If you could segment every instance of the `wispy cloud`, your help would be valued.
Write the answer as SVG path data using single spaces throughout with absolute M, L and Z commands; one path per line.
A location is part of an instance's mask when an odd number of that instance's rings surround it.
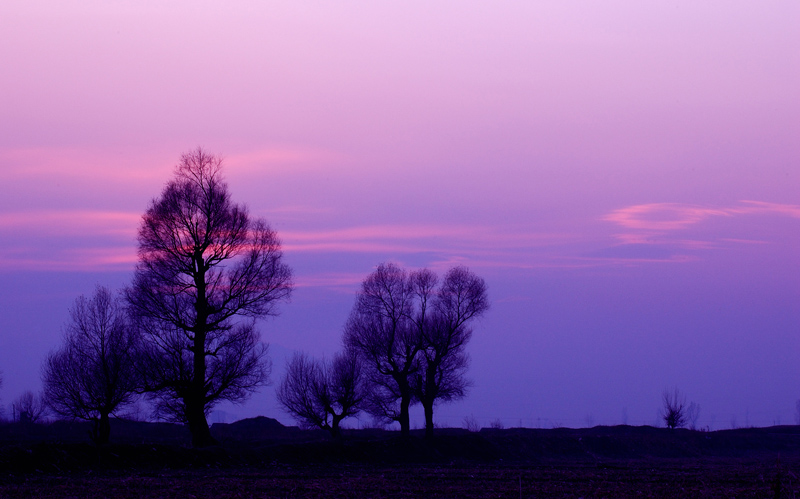
M 428 254 L 438 261 L 449 259 L 460 259 L 476 266 L 531 268 L 542 264 L 542 255 L 549 248 L 576 242 L 576 235 L 565 233 L 537 233 L 506 231 L 484 226 L 412 225 L 372 225 L 348 227 L 333 230 L 279 231 L 286 253 L 334 253 L 402 255 Z M 7 243 L 0 255 L 0 267 L 69 268 L 82 269 L 120 265 L 130 265 L 135 262 L 135 234 L 142 214 L 126 212 L 75 210 L 71 211 L 38 211 L 0 214 L 0 234 L 5 234 Z M 353 276 L 337 275 L 307 281 L 305 285 L 341 280 L 343 285 L 351 283 Z M 124 250 L 107 244 L 112 240 L 130 240 L 130 245 Z M 31 241 L 38 241 L 42 248 L 29 248 Z
M 432 251 L 450 247 L 485 249 L 504 249 L 548 246 L 573 240 L 576 236 L 565 233 L 536 233 L 501 231 L 494 228 L 483 226 L 415 225 L 373 225 L 352 227 L 335 230 L 307 231 L 288 231 L 281 234 L 287 246 L 298 251 L 351 251 L 356 252 L 373 251 L 377 248 L 384 248 L 399 251 L 415 252 L 428 250 Z
M 752 201 L 744 201 L 734 207 L 708 207 L 667 203 L 635 205 L 615 210 L 602 218 L 624 230 L 610 234 L 619 243 L 603 248 L 602 239 L 609 236 L 566 228 L 559 232 L 535 232 L 522 227 L 474 225 L 418 224 L 395 224 L 354 226 L 335 229 L 279 231 L 286 253 L 324 254 L 334 253 L 359 255 L 370 254 L 382 255 L 386 258 L 408 258 L 410 262 L 423 260 L 438 270 L 457 264 L 486 269 L 539 269 L 548 268 L 577 269 L 599 266 L 654 262 L 686 262 L 697 258 L 698 252 L 739 244 L 765 244 L 763 240 L 735 234 L 708 236 L 681 232 L 710 219 L 754 215 L 773 215 L 800 218 L 800 206 Z M 72 268 L 81 269 L 131 266 L 136 262 L 135 235 L 142 213 L 97 210 L 43 211 L 0 213 L 0 232 L 6 243 L 0 254 L 0 267 Z M 345 273 L 305 276 L 297 284 L 305 286 L 351 286 L 362 277 Z M 299 205 L 282 208 L 288 212 L 314 209 Z M 40 243 L 45 249 L 22 247 Z
M 131 269 L 137 260 L 137 255 L 134 247 L 100 247 L 64 249 L 50 249 L 38 247 L 16 248 L 3 248 L 0 252 L 0 270 L 69 271 L 87 271 Z
M 748 200 L 743 200 L 741 205 L 730 207 L 709 207 L 672 203 L 657 203 L 634 205 L 615 210 L 602 218 L 628 229 L 632 229 L 661 232 L 685 229 L 713 217 L 728 217 L 739 215 L 759 214 L 766 215 L 784 215 L 800 219 L 800 205 L 782 204 Z
M 648 204 L 634 205 L 616 210 L 605 216 L 603 220 L 613 222 L 627 229 L 632 229 L 654 231 L 668 231 L 684 229 L 713 216 L 731 216 L 729 212 L 723 209 L 717 209 L 698 206 L 684 205 L 672 203 L 654 203 Z
M 669 203 L 657 203 L 634 205 L 618 209 L 601 218 L 615 224 L 626 231 L 612 234 L 619 244 L 601 251 L 613 253 L 616 259 L 618 254 L 630 253 L 630 248 L 645 248 L 649 246 L 660 246 L 669 256 L 652 261 L 691 261 L 695 258 L 690 254 L 694 251 L 717 249 L 735 244 L 768 244 L 765 240 L 736 237 L 726 237 L 718 231 L 710 230 L 699 238 L 683 238 L 678 236 L 688 230 L 721 217 L 729 219 L 737 217 L 755 215 L 800 218 L 800 206 L 796 205 L 744 200 L 738 205 L 715 207 Z M 648 261 L 645 259 L 629 256 L 624 258 L 631 261 Z
M 48 148 L 8 148 L 0 149 L 0 178 L 4 179 L 49 177 L 53 176 L 89 179 L 93 182 L 113 182 L 150 181 L 168 176 L 177 158 L 170 158 L 166 155 L 148 152 L 112 151 L 107 150 L 72 148 L 46 147 Z
M 82 237 L 89 235 L 113 235 L 134 237 L 141 218 L 141 213 L 109 211 L 77 210 L 45 211 L 13 212 L 0 213 L 0 233 L 12 231 L 16 233 L 35 233 L 43 236 L 48 235 L 71 235 Z
M 307 169 L 314 169 L 327 167 L 333 162 L 339 162 L 344 158 L 341 154 L 330 151 L 314 148 L 275 146 L 267 148 L 237 153 L 223 156 L 226 165 L 233 174 L 243 173 L 247 174 L 265 172 L 273 173 L 277 171 L 285 170 L 291 172 L 296 172 L 298 168 Z
M 182 154 L 187 148 L 174 148 L 165 146 L 156 151 L 149 148 L 145 150 L 81 148 L 76 147 L 0 148 L 0 179 L 40 178 L 55 175 L 61 177 L 82 179 L 104 184 L 124 182 L 145 182 L 150 183 L 167 180 Z M 229 155 L 222 151 L 209 151 L 223 156 L 228 175 L 262 173 L 275 173 L 281 171 L 296 172 L 300 169 L 324 168 L 333 163 L 341 163 L 342 156 L 334 152 L 312 148 L 276 146 L 248 151 L 238 152 Z
M 327 272 L 318 274 L 297 276 L 294 283 L 299 287 L 322 287 L 334 289 L 340 289 L 344 291 L 349 292 L 363 281 L 364 275 L 358 273 L 336 272 Z
M 796 205 L 773 203 L 749 200 L 742 200 L 745 206 L 729 208 L 727 209 L 733 214 L 776 214 L 789 216 L 795 218 L 800 218 L 800 205 Z

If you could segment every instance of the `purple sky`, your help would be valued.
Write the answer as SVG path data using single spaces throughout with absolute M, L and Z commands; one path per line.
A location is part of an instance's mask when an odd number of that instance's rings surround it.
M 700 426 L 793 424 L 800 391 L 800 40 L 800 4 L 793 0 L 766 2 L 641 2 L 632 0 L 611 2 L 235 2 L 12 2 L 0 4 L 0 272 L 0 365 L 5 377 L 0 396 L 6 405 L 25 389 L 40 389 L 39 368 L 47 352 L 58 345 L 72 301 L 101 284 L 120 289 L 130 278 L 136 255 L 135 235 L 140 216 L 168 179 L 181 153 L 199 146 L 224 156 L 232 196 L 277 228 L 299 287 L 279 318 L 262 323 L 263 339 L 271 344 L 278 382 L 284 358 L 296 349 L 330 357 L 340 346 L 341 331 L 360 281 L 385 260 L 440 271 L 462 263 L 486 279 L 493 307 L 477 325 L 470 349 L 474 387 L 466 400 L 438 408 L 437 423 L 458 427 L 469 414 L 484 424 L 500 418 L 506 426 L 584 426 L 588 424 L 655 424 L 662 390 L 675 386 L 701 407 Z M 270 386 L 243 406 L 222 406 L 218 420 L 265 414 L 292 423 L 277 406 Z

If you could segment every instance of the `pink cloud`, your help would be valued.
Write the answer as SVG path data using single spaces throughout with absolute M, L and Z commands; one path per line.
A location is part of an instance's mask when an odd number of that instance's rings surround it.
M 362 283 L 365 276 L 359 273 L 341 273 L 326 273 L 311 275 L 297 276 L 294 283 L 299 287 L 324 287 L 337 289 L 338 288 L 346 289 L 348 292 Z
M 662 246 L 664 250 L 673 253 L 664 259 L 639 258 L 635 255 L 622 259 L 612 254 L 607 257 L 610 261 L 616 258 L 622 261 L 690 261 L 694 258 L 676 254 L 676 250 L 688 250 L 692 251 L 717 249 L 744 244 L 768 244 L 768 241 L 737 237 L 721 237 L 720 233 L 712 232 L 706 234 L 707 238 L 697 239 L 675 238 L 678 233 L 716 217 L 738 217 L 752 215 L 800 218 L 800 206 L 747 200 L 737 206 L 727 207 L 706 207 L 673 203 L 659 203 L 635 205 L 616 210 L 605 216 L 602 220 L 610 221 L 627 230 L 612 236 L 621 243 L 608 250 L 619 251 L 637 246 Z
M 21 231 L 32 232 L 43 235 L 72 235 L 84 237 L 88 235 L 108 234 L 135 237 L 136 230 L 141 220 L 141 214 L 137 213 L 109 211 L 72 210 L 68 211 L 43 211 L 0 213 L 0 232 L 6 232 L 12 229 L 16 234 Z
M 299 251 L 317 251 L 335 248 L 344 251 L 372 251 L 377 247 L 405 248 L 409 251 L 421 251 L 439 248 L 450 245 L 502 249 L 552 245 L 575 239 L 576 236 L 564 233 L 518 233 L 500 232 L 492 228 L 483 226 L 392 225 L 362 226 L 336 230 L 295 232 L 285 231 L 280 234 L 288 246 Z
M 11 270 L 62 271 L 91 271 L 116 269 L 114 270 L 130 269 L 138 259 L 135 249 L 126 247 L 94 247 L 55 251 L 44 251 L 40 248 L 25 248 L 5 249 L 0 252 L 0 269 Z
M 777 214 L 786 215 L 795 218 L 800 218 L 800 205 L 794 205 L 773 203 L 748 200 L 743 200 L 742 203 L 746 203 L 747 206 L 728 209 L 731 213 L 742 214 Z
M 94 182 L 108 182 L 109 180 L 117 182 L 146 181 L 168 178 L 177 157 L 169 158 L 165 153 L 118 151 L 102 151 L 95 148 L 90 149 L 53 147 L 41 147 L 37 148 L 0 148 L 0 179 L 33 178 L 54 175 L 92 180 Z
M 325 168 L 333 162 L 340 162 L 345 157 L 341 154 L 320 149 L 276 146 L 236 154 L 229 156 L 223 155 L 226 166 L 232 174 L 259 172 L 266 170 L 273 172 L 277 170 L 283 170 L 293 173 L 297 172 L 299 168 L 306 170 L 319 169 Z
M 612 235 L 622 244 L 625 245 L 629 244 L 652 245 L 667 244 L 686 249 L 712 249 L 718 247 L 713 241 L 685 239 L 665 239 L 662 234 L 652 232 L 632 233 L 621 233 Z
M 664 232 L 685 229 L 712 217 L 721 216 L 727 217 L 745 214 L 761 214 L 784 215 L 800 219 L 800 206 L 796 205 L 772 203 L 756 201 L 743 200 L 744 206 L 714 208 L 674 203 L 658 203 L 635 205 L 615 210 L 602 219 L 613 222 L 625 228 L 630 229 Z
M 727 216 L 731 215 L 725 209 L 716 209 L 670 203 L 655 203 L 651 204 L 635 205 L 616 210 L 605 216 L 603 220 L 610 221 L 629 229 L 635 229 L 657 231 L 666 231 L 683 229 L 702 221 L 712 216 Z

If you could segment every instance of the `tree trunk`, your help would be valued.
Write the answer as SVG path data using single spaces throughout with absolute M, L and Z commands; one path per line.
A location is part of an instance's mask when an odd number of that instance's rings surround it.
M 186 419 L 192 438 L 192 445 L 197 448 L 217 445 L 218 443 L 211 435 L 210 430 L 205 415 L 202 403 L 192 403 L 185 400 L 186 414 L 185 412 Z
M 432 439 L 434 435 L 433 410 L 433 400 L 428 401 L 423 401 L 422 403 L 424 408 L 425 420 L 425 435 L 426 439 Z
M 96 444 L 105 444 L 109 442 L 110 436 L 110 422 L 108 413 L 101 413 L 98 425 L 96 439 Z
M 195 339 L 193 353 L 193 377 L 189 396 L 184 398 L 186 418 L 192 437 L 192 446 L 197 447 L 206 447 L 219 444 L 211 435 L 205 413 L 205 383 L 206 379 L 205 336 L 204 332 L 195 334 Z M 203 317 L 203 324 L 206 318 Z
M 401 429 L 401 437 L 406 438 L 410 437 L 410 417 L 409 413 L 410 399 L 410 395 L 405 395 L 401 397 L 400 409 L 400 413 L 398 416 L 398 421 L 400 425 Z
M 436 356 L 428 365 L 425 374 L 425 392 L 419 398 L 424 408 L 425 422 L 425 437 L 429 440 L 433 438 L 434 431 L 433 414 L 433 407 L 439 393 L 439 385 L 436 379 L 436 373 L 440 364 L 440 357 Z
M 331 426 L 330 428 L 330 432 L 333 438 L 337 441 L 341 441 L 342 437 L 340 425 L 341 418 L 334 414 L 332 420 Z

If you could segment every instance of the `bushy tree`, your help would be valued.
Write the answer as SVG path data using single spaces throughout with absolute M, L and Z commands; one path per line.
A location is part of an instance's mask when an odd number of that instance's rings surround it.
M 371 414 L 389 421 L 398 421 L 403 436 L 408 436 L 410 431 L 409 409 L 414 395 L 411 377 L 419 370 L 418 352 L 422 346 L 420 330 L 411 317 L 415 315 L 414 296 L 407 272 L 394 264 L 382 264 L 365 279 L 345 327 L 344 339 L 345 347 L 352 350 L 363 360 L 368 387 L 368 395 L 365 401 L 365 407 Z
M 261 343 L 255 325 L 257 319 L 277 314 L 277 303 L 289 298 L 292 287 L 291 270 L 283 262 L 280 241 L 264 220 L 251 217 L 246 207 L 233 202 L 222 176 L 222 159 L 201 149 L 182 155 L 174 176 L 144 214 L 138 235 L 139 259 L 127 297 L 132 311 L 143 334 L 143 371 L 145 387 L 152 392 L 160 415 L 189 424 L 194 446 L 214 445 L 207 422 L 207 414 L 220 400 L 243 401 L 256 389 L 268 381 L 270 367 L 266 346 Z
M 489 306 L 485 282 L 465 267 L 459 266 L 448 270 L 439 288 L 435 287 L 437 279 L 428 271 L 418 272 L 412 281 L 421 304 L 429 302 L 432 309 L 421 314 L 420 327 L 422 345 L 420 351 L 420 369 L 414 377 L 414 389 L 416 398 L 423 405 L 426 424 L 426 437 L 432 437 L 434 428 L 433 409 L 436 402 L 457 400 L 464 397 L 469 383 L 465 376 L 469 361 L 464 348 L 472 336 L 471 321 L 485 313 Z
M 288 413 L 294 416 L 303 426 L 320 428 L 329 431 L 334 438 L 341 438 L 340 424 L 343 419 L 356 415 L 359 411 L 365 395 L 359 358 L 350 351 L 334 356 L 332 361 L 320 361 L 312 358 L 303 353 L 296 353 L 290 362 L 277 392 L 278 399 Z
M 134 401 L 139 382 L 135 366 L 139 344 L 137 335 L 128 321 L 121 298 L 104 287 L 97 287 L 92 298 L 79 297 L 70 311 L 70 321 L 65 327 L 63 345 L 47 357 L 42 370 L 45 402 L 54 413 L 67 418 L 94 421 L 93 437 L 97 443 L 108 443 L 110 432 L 109 416 Z
M 427 437 L 433 435 L 433 409 L 436 402 L 462 398 L 469 383 L 465 376 L 469 361 L 465 349 L 472 333 L 469 323 L 489 309 L 485 282 L 463 266 L 449 269 L 440 285 L 435 273 L 427 269 L 408 272 L 393 264 L 382 264 L 364 281 L 345 328 L 345 344 L 363 358 L 369 390 L 365 406 L 370 413 L 390 421 L 399 421 L 402 435 L 409 434 L 409 406 L 416 401 L 422 403 L 425 412 Z

